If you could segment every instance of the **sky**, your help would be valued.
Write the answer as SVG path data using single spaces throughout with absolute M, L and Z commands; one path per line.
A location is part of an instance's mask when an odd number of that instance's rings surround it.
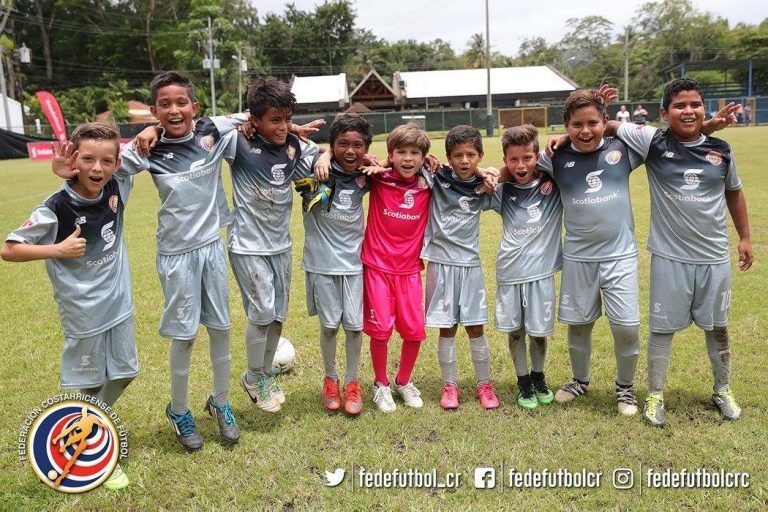
M 356 26 L 370 29 L 377 37 L 390 41 L 409 39 L 426 42 L 439 38 L 448 42 L 457 54 L 465 50 L 473 33 L 485 33 L 485 0 L 351 0 L 357 13 Z M 594 15 L 603 16 L 613 23 L 617 34 L 622 33 L 625 26 L 631 25 L 635 12 L 647 1 L 629 0 L 599 0 L 585 1 L 563 0 L 488 0 L 490 19 L 490 38 L 492 50 L 508 56 L 516 55 L 522 40 L 542 36 L 550 43 L 558 42 L 567 31 L 566 19 Z M 693 4 L 699 11 L 707 11 L 728 20 L 731 28 L 740 22 L 757 25 L 768 16 L 768 0 L 693 0 Z M 261 17 L 269 12 L 282 14 L 287 0 L 251 0 Z M 313 11 L 316 5 L 322 5 L 324 0 L 291 0 L 297 9 L 304 11 Z

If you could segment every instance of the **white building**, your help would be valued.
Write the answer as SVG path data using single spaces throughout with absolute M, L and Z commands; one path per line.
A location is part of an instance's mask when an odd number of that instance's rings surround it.
M 6 130 L 21 134 L 24 134 L 23 118 L 22 113 L 22 107 L 21 103 L 11 98 L 5 98 L 0 92 L 0 128 Z

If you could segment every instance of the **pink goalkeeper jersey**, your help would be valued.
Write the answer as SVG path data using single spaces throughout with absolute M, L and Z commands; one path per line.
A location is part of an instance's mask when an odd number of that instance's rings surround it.
M 420 257 L 427 220 L 431 191 L 425 179 L 420 174 L 409 180 L 403 178 L 393 170 L 379 175 L 374 175 L 369 182 L 370 190 L 367 223 L 362 252 L 362 260 L 363 264 L 383 272 L 395 274 L 409 274 L 423 270 L 423 264 Z

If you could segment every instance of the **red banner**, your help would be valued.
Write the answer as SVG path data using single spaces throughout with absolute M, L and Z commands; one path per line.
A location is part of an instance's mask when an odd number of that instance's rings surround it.
M 49 123 L 57 140 L 62 143 L 67 141 L 67 131 L 63 116 L 58 102 L 54 96 L 49 91 L 38 91 L 36 94 L 43 112 Z
M 27 147 L 30 160 L 52 160 L 54 155 L 52 142 L 28 142 Z M 120 150 L 124 149 L 124 146 L 132 142 L 132 139 L 126 138 L 120 138 Z

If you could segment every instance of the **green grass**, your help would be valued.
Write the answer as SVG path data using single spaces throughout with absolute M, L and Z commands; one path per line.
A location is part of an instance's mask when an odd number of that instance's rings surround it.
M 483 510 L 492 509 L 700 509 L 759 510 L 768 506 L 768 474 L 765 451 L 768 417 L 765 404 L 766 303 L 768 246 L 768 192 L 758 177 L 768 159 L 768 127 L 730 129 L 723 134 L 733 144 L 749 206 L 756 265 L 747 273 L 734 272 L 734 295 L 730 326 L 733 349 L 733 386 L 745 413 L 742 421 L 725 424 L 707 404 L 711 393 L 710 368 L 701 332 L 694 327 L 676 335 L 666 396 L 668 429 L 647 428 L 639 419 L 618 417 L 612 383 L 615 370 L 611 338 L 604 318 L 596 324 L 590 395 L 574 403 L 523 411 L 514 404 L 514 372 L 503 335 L 489 327 L 493 372 L 503 404 L 499 411 L 481 411 L 473 396 L 473 374 L 465 333 L 458 337 L 459 369 L 462 405 L 455 414 L 439 409 L 440 378 L 436 355 L 436 331 L 430 329 L 413 378 L 424 394 L 425 409 L 384 415 L 374 410 L 369 385 L 372 374 L 365 340 L 361 370 L 365 401 L 362 416 L 353 419 L 323 411 L 319 398 L 323 370 L 317 339 L 318 321 L 305 315 L 303 274 L 299 269 L 303 237 L 299 212 L 295 208 L 291 227 L 295 246 L 291 308 L 284 333 L 296 345 L 299 360 L 294 371 L 282 380 L 289 399 L 282 412 L 272 416 L 252 408 L 236 381 L 245 366 L 244 316 L 234 280 L 230 280 L 233 348 L 231 399 L 244 433 L 238 446 L 230 449 L 219 444 L 214 421 L 201 410 L 211 383 L 206 334 L 202 333 L 193 355 L 190 401 L 206 443 L 201 452 L 185 455 L 172 436 L 163 412 L 169 397 L 167 357 L 168 342 L 156 333 L 163 300 L 154 266 L 157 194 L 148 175 L 140 175 L 129 203 L 126 235 L 132 269 L 138 343 L 142 372 L 118 403 L 118 413 L 129 429 L 131 454 L 124 466 L 133 483 L 121 493 L 98 489 L 83 495 L 61 495 L 39 482 L 28 465 L 17 461 L 16 448 L 20 425 L 30 410 L 47 397 L 58 393 L 59 358 L 62 336 L 43 263 L 0 264 L 0 325 L 0 386 L 0 510 L 131 509 L 348 509 L 352 510 L 453 509 Z M 614 468 L 721 469 L 751 473 L 749 489 L 651 489 L 613 490 L 609 482 Z M 0 233 L 7 234 L 24 221 L 32 208 L 60 185 L 44 163 L 14 160 L 0 162 L 4 186 L 0 188 Z M 472 484 L 474 467 L 503 465 L 507 468 L 602 471 L 604 475 L 600 489 L 514 490 L 475 490 Z M 400 489 L 352 490 L 349 476 L 338 489 L 323 486 L 323 471 L 355 464 L 372 470 L 413 469 L 463 472 L 459 490 Z M 500 227 L 498 216 L 490 212 L 483 217 L 481 248 L 489 298 L 496 294 L 493 267 Z M 550 383 L 557 387 L 570 376 L 564 328 L 559 324 L 550 345 L 546 369 Z M 631 177 L 638 244 L 644 248 L 648 229 L 648 190 L 642 168 Z M 640 259 L 643 352 L 647 335 L 648 253 L 642 249 Z M 486 164 L 500 165 L 500 144 L 498 138 L 486 141 Z M 637 371 L 640 396 L 645 396 L 646 368 L 644 351 Z M 377 142 L 371 152 L 383 156 L 383 143 Z M 433 153 L 441 154 L 442 140 L 433 141 Z M 394 338 L 390 354 L 396 354 L 400 342 Z

